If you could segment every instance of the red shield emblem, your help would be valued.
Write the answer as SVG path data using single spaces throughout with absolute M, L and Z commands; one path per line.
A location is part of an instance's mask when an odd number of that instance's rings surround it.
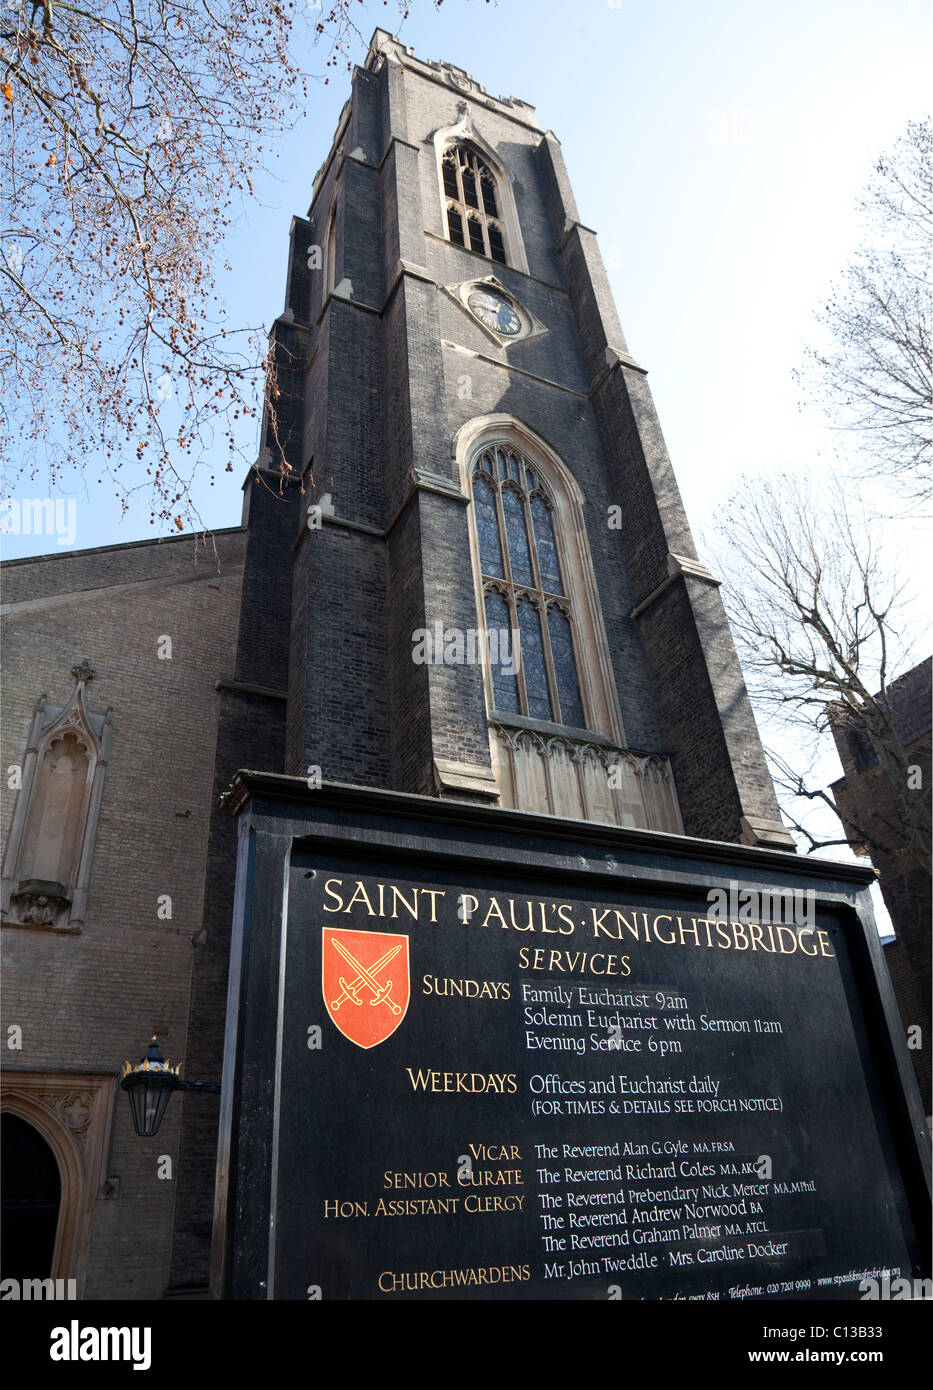
M 322 967 L 322 988 L 326 1010 L 340 1032 L 360 1047 L 368 1049 L 386 1040 L 398 1027 L 406 1014 L 410 997 L 409 938 L 403 935 L 348 930 L 326 927 L 323 931 Z

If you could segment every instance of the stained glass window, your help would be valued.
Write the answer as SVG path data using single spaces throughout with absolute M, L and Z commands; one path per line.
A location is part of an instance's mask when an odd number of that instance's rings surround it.
M 512 632 L 514 627 L 506 599 L 498 590 L 492 589 L 485 595 L 485 615 L 495 708 L 507 712 L 520 713 L 520 707 L 515 656 L 513 649 Z
M 447 147 L 442 157 L 442 178 L 447 217 L 449 240 L 503 264 L 507 264 L 504 230 L 498 210 L 494 176 L 485 161 L 471 145 L 463 143 Z
M 565 613 L 555 604 L 548 609 L 548 625 L 554 671 L 563 723 L 579 727 L 585 727 L 585 720 L 579 690 L 570 623 Z
M 502 665 L 509 666 L 508 656 L 497 664 L 490 660 L 494 708 L 585 729 L 586 725 L 575 647 L 573 610 L 562 569 L 551 498 L 540 473 L 516 450 L 496 445 L 479 455 L 473 469 L 473 511 L 483 579 L 487 633 L 504 628 L 521 635 L 518 670 L 505 675 Z
M 482 570 L 485 575 L 500 578 L 504 577 L 495 493 L 492 485 L 485 478 L 476 478 L 473 491 L 476 521 L 476 527 L 478 535 Z
M 543 589 L 554 594 L 563 595 L 551 510 L 541 495 L 532 497 L 531 507 L 537 551 Z
M 549 692 L 539 611 L 527 596 L 523 596 L 517 603 L 518 625 L 521 641 L 520 652 L 529 716 L 550 721 L 553 717 Z
M 508 553 L 510 557 L 513 583 L 535 588 L 526 526 L 525 507 L 523 499 L 514 488 L 508 487 L 501 492 L 505 521 Z

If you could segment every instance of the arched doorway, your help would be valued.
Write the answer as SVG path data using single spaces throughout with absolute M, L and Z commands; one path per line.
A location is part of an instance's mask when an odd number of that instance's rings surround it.
M 4 1113 L 0 1122 L 0 1167 L 2 1171 L 0 1209 L 0 1278 L 48 1278 L 52 1272 L 59 1218 L 62 1185 L 58 1164 L 51 1147 L 36 1129 L 19 1115 Z

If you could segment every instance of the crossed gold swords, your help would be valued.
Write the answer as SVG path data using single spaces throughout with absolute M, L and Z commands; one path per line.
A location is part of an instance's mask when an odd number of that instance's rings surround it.
M 338 998 L 331 1003 L 331 1007 L 335 1012 L 344 1001 L 349 1000 L 356 1006 L 361 1006 L 363 1002 L 358 993 L 364 986 L 370 990 L 374 997 L 368 1001 L 372 1007 L 384 1002 L 396 1016 L 401 1013 L 401 1007 L 391 998 L 392 980 L 381 983 L 376 977 L 376 972 L 381 971 L 402 949 L 402 944 L 398 944 L 383 955 L 368 969 L 359 963 L 337 938 L 331 937 L 331 944 L 358 975 L 349 983 L 343 976 L 339 977 L 342 992 Z

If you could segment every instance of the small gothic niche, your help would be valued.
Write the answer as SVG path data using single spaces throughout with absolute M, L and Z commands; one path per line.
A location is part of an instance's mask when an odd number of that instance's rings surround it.
M 3 924 L 79 932 L 85 921 L 92 858 L 104 780 L 110 749 L 112 709 L 100 716 L 90 712 L 86 687 L 96 674 L 86 658 L 71 669 L 75 684 L 70 700 L 64 707 L 50 706 L 45 694 L 35 706 L 22 768 L 22 776 L 2 870 L 2 895 L 0 901 Z

